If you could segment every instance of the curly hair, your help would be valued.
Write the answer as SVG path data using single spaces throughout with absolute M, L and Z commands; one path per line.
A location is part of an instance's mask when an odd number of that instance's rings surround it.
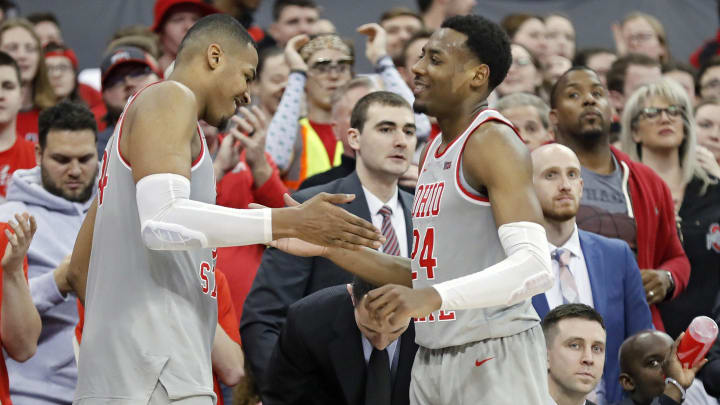
M 449 28 L 466 35 L 467 37 L 466 45 L 476 57 L 490 68 L 489 91 L 491 91 L 504 80 L 510 67 L 512 60 L 510 41 L 504 30 L 497 24 L 483 17 L 476 15 L 466 15 L 462 16 L 454 16 L 444 21 L 441 28 Z

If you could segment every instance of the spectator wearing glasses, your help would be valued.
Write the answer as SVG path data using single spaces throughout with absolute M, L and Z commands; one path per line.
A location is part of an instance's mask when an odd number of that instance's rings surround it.
M 667 44 L 667 37 L 663 26 L 658 19 L 651 15 L 640 12 L 632 12 L 625 17 L 619 24 L 614 24 L 612 28 L 618 54 L 622 56 L 631 53 L 636 53 L 643 54 L 660 62 L 666 62 L 672 59 Z
M 537 60 L 533 56 L 523 45 L 515 43 L 511 44 L 512 63 L 506 77 L 501 84 L 497 86 L 496 91 L 500 97 L 515 93 L 521 92 L 535 94 L 542 81 L 542 78 Z
M 644 163 L 655 171 L 669 187 L 675 207 L 675 214 L 679 219 L 683 246 L 691 265 L 690 278 L 685 292 L 672 301 L 665 302 L 667 294 L 661 286 L 651 287 L 646 294 L 653 290 L 660 300 L 658 307 L 668 334 L 676 338 L 697 315 L 711 316 L 716 295 L 720 287 L 720 251 L 707 242 L 712 235 L 712 230 L 720 221 L 720 188 L 716 177 L 720 169 L 717 162 L 711 161 L 714 167 L 704 168 L 696 160 L 697 149 L 694 120 L 690 101 L 682 87 L 668 78 L 639 88 L 628 101 L 622 120 L 622 149 L 634 160 Z M 652 301 L 654 297 L 648 296 L 648 301 Z
M 102 104 L 102 97 L 101 93 L 89 86 L 78 83 L 77 76 L 78 61 L 74 51 L 66 46 L 50 43 L 45 47 L 44 54 L 49 79 L 58 101 L 67 100 L 78 103 L 83 103 L 90 108 L 92 108 Z
M 154 58 L 139 48 L 127 46 L 123 46 L 113 50 L 105 56 L 101 65 L 102 98 L 108 111 L 103 120 L 107 127 L 98 134 L 98 155 L 101 156 L 128 99 L 138 91 L 147 85 L 160 80 L 162 74 Z

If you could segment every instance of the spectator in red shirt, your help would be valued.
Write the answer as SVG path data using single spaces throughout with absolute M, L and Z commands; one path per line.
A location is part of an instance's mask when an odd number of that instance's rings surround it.
M 201 0 L 156 0 L 154 8 L 154 17 L 151 29 L 159 35 L 159 41 L 162 54 L 158 61 L 162 70 L 167 69 L 174 60 L 181 42 L 188 30 L 193 26 L 196 21 L 205 16 L 211 14 L 218 12 L 215 8 Z
M 4 52 L 0 51 L 0 196 L 4 200 L 7 186 L 14 171 L 18 169 L 27 169 L 36 166 L 34 145 L 20 136 L 16 133 L 16 123 L 22 100 L 21 91 L 21 75 L 19 67 L 13 58 Z
M 0 345 L 10 358 L 17 361 L 26 361 L 35 353 L 42 326 L 39 314 L 34 306 L 27 281 L 27 263 L 25 255 L 37 227 L 34 218 L 28 214 L 15 215 L 16 221 L 0 224 L 4 234 L 0 239 L 0 247 L 4 253 L 0 265 L 1 278 L 0 283 Z M 4 359 L 0 357 L 0 404 L 11 405 L 8 377 Z
M 41 53 L 41 43 L 31 23 L 24 19 L 11 19 L 3 22 L 0 26 L 0 50 L 7 53 L 15 59 L 20 69 L 22 88 L 22 99 L 21 108 L 17 121 L 17 132 L 19 136 L 31 141 L 37 142 L 39 111 L 55 104 L 56 98 L 48 78 L 46 65 Z
M 49 43 L 44 49 L 44 57 L 48 72 L 48 77 L 58 101 L 67 100 L 78 103 L 82 103 L 91 108 L 103 103 L 101 93 L 89 86 L 85 85 L 79 84 L 77 78 L 78 61 L 74 51 L 66 46 L 53 43 Z

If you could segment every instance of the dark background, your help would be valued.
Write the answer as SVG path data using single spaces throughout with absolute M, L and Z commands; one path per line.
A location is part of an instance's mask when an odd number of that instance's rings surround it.
M 479 0 L 474 12 L 499 22 L 504 15 L 511 12 L 528 12 L 542 15 L 552 12 L 560 11 L 570 16 L 576 26 L 578 47 L 597 46 L 614 47 L 610 26 L 631 11 L 642 11 L 656 16 L 665 27 L 672 54 L 678 60 L 686 61 L 691 53 L 705 40 L 714 36 L 718 25 L 716 0 Z M 22 15 L 37 11 L 53 11 L 59 18 L 66 41 L 77 53 L 81 68 L 95 67 L 99 65 L 104 47 L 115 30 L 130 24 L 151 24 L 154 0 L 17 0 Z M 358 55 L 364 55 L 364 41 L 362 36 L 355 34 L 355 28 L 364 23 L 377 20 L 382 12 L 393 6 L 404 5 L 416 10 L 415 0 L 316 0 L 323 8 L 322 15 L 335 23 L 340 34 L 355 39 Z M 255 15 L 257 24 L 265 28 L 271 21 L 271 8 L 274 0 L 264 0 Z M 356 72 L 366 72 L 371 69 L 364 57 L 359 57 Z

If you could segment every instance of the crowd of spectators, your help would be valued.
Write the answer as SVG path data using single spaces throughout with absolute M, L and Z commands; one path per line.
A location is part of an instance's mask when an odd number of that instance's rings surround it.
M 2 262 L 0 266 L 0 337 L 6 361 L 0 362 L 0 404 L 71 404 L 77 377 L 77 348 L 82 342 L 84 280 L 72 279 L 67 270 L 75 239 L 93 198 L 102 192 L 105 148 L 116 131 L 126 104 L 139 90 L 168 76 L 185 33 L 203 16 L 225 12 L 239 21 L 255 40 L 259 57 L 248 106 L 240 108 L 226 126 L 218 128 L 198 122 L 213 160 L 218 205 L 236 208 L 285 207 L 288 193 L 301 202 L 321 192 L 357 194 L 346 209 L 381 228 L 390 223 L 397 238 L 397 255 L 409 256 L 413 250 L 411 209 L 423 147 L 440 133 L 435 118 L 413 110 L 414 66 L 425 53 L 424 46 L 446 18 L 477 12 L 475 0 L 418 0 L 415 8 L 398 6 L 378 11 L 378 20 L 353 28 L 366 37 L 365 55 L 357 55 L 355 44 L 335 31 L 344 21 L 329 21 L 315 0 L 272 0 L 272 24 L 260 28 L 252 18 L 262 0 L 155 0 L 152 26 L 128 26 L 113 33 L 92 74 L 82 74 L 72 43 L 65 42 L 61 22 L 51 11 L 26 15 L 10 0 L 0 0 L 0 203 Z M 711 349 L 708 364 L 684 369 L 676 360 L 677 340 L 695 317 L 705 315 L 720 322 L 720 35 L 702 44 L 686 44 L 694 50 L 689 60 L 675 60 L 668 44 L 669 33 L 655 16 L 639 11 L 623 16 L 610 28 L 616 48 L 578 47 L 574 20 L 561 12 L 543 15 L 515 12 L 498 21 L 510 39 L 512 59 L 508 75 L 489 97 L 489 104 L 513 123 L 532 155 L 535 188 L 543 211 L 557 285 L 532 299 L 547 338 L 549 391 L 555 404 L 717 404 L 720 397 L 720 342 Z M 219 248 L 217 252 L 219 317 L 212 358 L 217 398 L 237 404 L 359 403 L 378 394 L 365 386 L 375 380 L 375 352 L 388 350 L 393 388 L 385 393 L 393 404 L 408 403 L 407 389 L 415 346 L 412 320 L 395 334 L 376 333 L 367 327 L 361 301 L 373 287 L 323 258 L 298 257 L 263 245 Z M 359 73 L 354 67 L 359 58 L 367 58 L 373 70 Z

